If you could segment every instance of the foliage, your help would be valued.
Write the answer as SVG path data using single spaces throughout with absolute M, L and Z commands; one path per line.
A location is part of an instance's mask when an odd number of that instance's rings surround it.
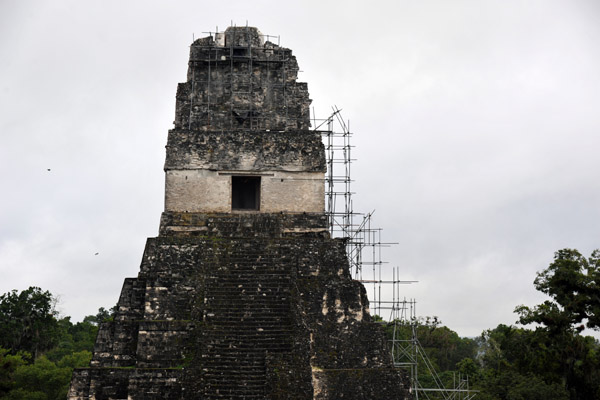
M 478 397 L 485 399 L 539 398 L 527 393 L 535 387 L 538 393 L 551 393 L 544 398 L 555 399 L 591 399 L 600 398 L 600 373 L 598 368 L 600 344 L 592 337 L 585 337 L 574 333 L 559 340 L 544 329 L 529 330 L 500 324 L 496 329 L 485 331 L 482 335 L 479 361 L 481 368 L 480 372 L 473 381 L 475 385 L 484 395 Z M 573 366 L 570 370 L 569 365 Z
M 564 249 L 556 252 L 552 263 L 544 270 L 538 273 L 534 282 L 535 288 L 552 298 L 535 307 L 519 306 L 515 310 L 520 316 L 519 320 L 521 324 L 539 323 L 533 333 L 544 357 L 538 361 L 537 370 L 542 371 L 547 380 L 563 381 L 571 399 L 581 399 L 600 398 L 600 347 L 597 341 L 590 337 L 580 336 L 585 327 L 596 330 L 600 329 L 600 250 L 595 250 L 587 260 L 575 249 Z
M 460 368 L 465 366 L 468 361 L 476 358 L 478 347 L 478 342 L 470 338 L 461 338 L 458 334 L 447 327 L 441 326 L 441 322 L 435 317 L 426 317 L 411 322 L 403 321 L 395 321 L 386 325 L 385 329 L 389 340 L 393 338 L 400 341 L 399 347 L 407 346 L 409 341 L 413 338 L 413 333 L 417 338 L 430 363 L 438 373 L 440 378 L 446 387 L 451 387 L 455 378 L 455 373 L 460 372 Z M 428 373 L 420 374 L 419 381 L 423 387 L 436 387 L 435 381 Z M 425 362 L 424 358 L 418 357 L 418 371 L 428 371 L 428 366 Z
M 580 332 L 586 327 L 592 329 L 600 329 L 600 250 L 595 250 L 587 260 L 575 249 L 565 249 L 556 251 L 554 259 L 548 268 L 538 273 L 534 283 L 536 289 L 550 296 L 552 300 L 547 301 L 533 308 L 522 306 L 517 307 L 516 311 L 520 316 L 520 322 L 524 324 L 537 323 L 544 325 L 550 332 L 560 334 L 566 331 L 573 330 Z
M 466 338 L 462 338 L 455 332 L 445 326 L 440 326 L 440 321 L 435 317 L 432 318 L 428 317 L 414 322 L 416 337 L 418 338 L 421 345 L 425 350 L 429 358 L 438 369 L 443 371 L 450 370 L 454 370 L 458 362 L 469 357 L 474 358 L 477 351 L 477 344 L 474 339 Z M 395 325 L 396 333 L 396 339 L 405 340 L 412 338 L 412 324 L 405 322 L 398 321 Z M 393 336 L 394 325 L 392 322 L 386 329 L 389 339 Z
M 534 307 L 518 306 L 516 310 L 521 324 L 537 324 L 532 328 L 511 326 L 500 324 L 496 328 L 484 331 L 478 339 L 461 338 L 449 328 L 442 326 L 435 317 L 417 321 L 414 330 L 419 342 L 447 388 L 452 386 L 454 376 L 468 376 L 471 388 L 479 391 L 475 398 L 482 400 L 534 400 L 538 399 L 559 400 L 579 400 L 600 399 L 600 343 L 592 337 L 580 335 L 584 328 L 600 329 L 600 251 L 595 250 L 589 258 L 584 258 L 577 250 L 565 249 L 555 253 L 554 261 L 544 270 L 537 274 L 534 284 L 536 289 L 550 296 L 550 300 Z M 412 327 L 407 324 L 395 324 L 396 339 L 407 339 L 412 337 Z M 418 377 L 423 387 L 434 387 L 434 380 Z M 387 325 L 386 330 L 391 339 L 394 325 Z M 424 371 L 424 365 L 420 363 L 417 370 Z
M 547 383 L 537 375 L 529 374 L 520 374 L 513 371 L 509 371 L 499 374 L 492 374 L 486 377 L 477 388 L 481 391 L 476 396 L 476 400 L 495 400 L 499 399 L 514 400 L 568 400 L 569 396 L 565 388 L 559 383 Z
M 36 287 L 31 287 L 19 293 L 15 290 L 0 296 L 0 398 L 17 400 L 22 399 L 32 399 L 49 400 L 66 398 L 67 392 L 73 369 L 88 366 L 92 356 L 92 350 L 98 329 L 98 323 L 111 317 L 106 310 L 101 308 L 96 315 L 86 317 L 83 322 L 71 323 L 70 317 L 58 318 L 54 307 L 55 299 L 49 292 Z
M 67 393 L 69 382 L 73 369 L 67 366 L 60 367 L 48 360 L 45 356 L 41 356 L 32 364 L 28 364 L 20 366 L 16 369 L 13 375 L 14 383 L 16 388 L 8 393 L 7 399 L 30 399 L 34 398 L 45 399 L 64 399 Z
M 118 306 L 116 305 L 109 310 L 107 310 L 103 307 L 100 307 L 96 315 L 89 315 L 84 318 L 83 322 L 88 322 L 92 324 L 97 326 L 102 323 L 112 321 L 117 310 Z
M 56 344 L 58 323 L 56 319 L 55 300 L 49 291 L 43 291 L 37 287 L 31 287 L 19 293 L 15 290 L 4 294 L 0 296 L 0 346 L 9 349 L 13 352 L 24 351 L 31 353 L 36 358 L 38 354 L 51 348 Z
M 87 316 L 83 322 L 78 322 L 74 324 L 70 322 L 70 317 L 65 317 L 58 321 L 60 334 L 56 346 L 52 349 L 45 353 L 46 357 L 53 362 L 57 362 L 67 355 L 85 350 L 92 351 L 94 344 L 98 329 L 97 325 L 87 321 Z
M 25 365 L 30 357 L 27 353 L 21 352 L 15 355 L 10 354 L 9 350 L 0 347 L 0 398 L 3 398 L 14 386 L 14 373 L 18 367 Z

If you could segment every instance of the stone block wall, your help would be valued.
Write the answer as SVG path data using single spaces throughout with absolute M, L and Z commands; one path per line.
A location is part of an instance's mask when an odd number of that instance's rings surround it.
M 161 218 L 159 236 L 181 236 L 228 237 L 263 237 L 268 238 L 291 237 L 299 235 L 305 237 L 312 236 L 329 238 L 329 234 L 327 229 L 328 219 L 324 213 L 274 213 L 234 214 L 171 212 L 163 212 Z
M 266 131 L 238 131 L 197 132 L 186 130 L 171 130 L 168 137 L 165 170 L 174 170 L 203 169 L 212 170 L 263 171 L 309 172 L 325 172 L 326 168 L 325 162 L 324 147 L 320 133 L 312 131 L 288 131 L 284 132 Z
M 350 278 L 343 241 L 309 233 L 288 236 L 283 232 L 290 227 L 290 215 L 277 215 L 221 216 L 216 221 L 204 222 L 204 226 L 221 227 L 212 233 L 229 232 L 229 236 L 162 236 L 148 240 L 138 278 L 126 280 L 119 302 L 119 311 L 114 321 L 101 326 L 91 368 L 75 371 L 70 393 L 70 399 L 82 399 L 94 394 L 95 398 L 111 398 L 146 399 L 161 393 L 167 398 L 206 399 L 338 399 L 341 392 L 349 399 L 383 398 L 375 393 L 403 398 L 407 395 L 403 376 L 394 369 L 380 327 L 371 320 L 364 287 Z M 260 222 L 270 227 L 269 235 L 241 236 Z M 305 216 L 308 231 L 320 218 Z M 350 378 L 352 382 L 343 385 L 343 380 Z M 303 219 L 296 219 L 296 227 Z M 143 297 L 138 293 L 143 286 Z
M 325 185 L 324 180 L 325 167 L 324 147 L 319 133 L 306 131 L 270 132 L 260 131 L 240 132 L 203 132 L 172 130 L 169 134 L 165 167 L 166 176 L 165 185 L 165 211 L 184 212 L 226 213 L 232 212 L 232 176 L 259 176 L 261 180 L 259 211 L 268 213 L 283 212 L 324 212 Z
M 171 212 L 212 213 L 224 213 L 249 212 L 232 209 L 232 176 L 245 176 L 260 177 L 260 186 L 259 205 L 257 210 L 250 210 L 250 212 L 272 213 L 313 213 L 324 212 L 325 187 L 322 173 L 287 172 L 273 171 L 257 172 L 244 174 L 239 172 L 200 170 L 172 170 L 166 172 L 165 187 L 165 210 Z
M 283 48 L 270 42 L 265 42 L 256 28 L 248 27 L 228 28 L 224 37 L 208 37 L 196 40 L 191 46 L 187 82 L 179 84 L 177 91 L 175 129 L 210 130 L 258 129 L 266 130 L 308 129 L 310 125 L 309 110 L 310 100 L 306 83 L 297 82 L 298 64 L 290 49 Z

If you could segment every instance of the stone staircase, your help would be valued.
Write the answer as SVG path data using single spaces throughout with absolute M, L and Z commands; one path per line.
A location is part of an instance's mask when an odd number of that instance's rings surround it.
M 371 321 L 367 310 L 368 302 L 364 288 L 350 278 L 342 241 L 308 235 L 304 237 L 217 237 L 166 236 L 148 240 L 138 278 L 125 280 L 115 320 L 101 326 L 90 368 L 75 369 L 69 396 L 72 400 L 94 399 L 99 400 L 179 400 L 183 399 L 204 400 L 300 400 L 404 398 L 403 379 L 391 364 L 391 357 L 385 351 L 385 339 L 379 327 Z
M 290 306 L 291 278 L 290 262 L 283 262 L 280 256 L 266 247 L 264 242 L 256 240 L 233 249 L 227 258 L 213 271 L 209 273 L 205 280 L 201 361 L 201 375 L 204 386 L 204 399 L 264 399 L 267 373 L 266 368 L 267 354 L 282 353 L 290 353 L 292 344 L 292 326 Z

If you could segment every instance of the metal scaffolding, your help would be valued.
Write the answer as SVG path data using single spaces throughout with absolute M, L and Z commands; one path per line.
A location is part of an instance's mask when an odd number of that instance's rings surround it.
M 313 109 L 312 122 L 314 130 L 321 133 L 325 147 L 327 170 L 325 178 L 326 192 L 326 211 L 328 218 L 328 226 L 331 236 L 341 238 L 345 241 L 351 276 L 366 286 L 372 314 L 379 316 L 384 323 L 392 326 L 393 333 L 390 345 L 395 367 L 406 370 L 410 377 L 412 397 L 416 400 L 420 399 L 468 400 L 473 398 L 476 392 L 468 388 L 468 377 L 454 376 L 452 388 L 446 388 L 420 343 L 417 336 L 416 300 L 407 301 L 401 294 L 401 285 L 413 283 L 417 281 L 400 280 L 400 267 L 391 267 L 382 260 L 382 249 L 398 243 L 382 242 L 382 229 L 372 226 L 374 211 L 366 213 L 359 213 L 354 210 L 351 171 L 352 162 L 356 161 L 352 156 L 354 147 L 351 143 L 352 135 L 349 123 L 342 118 L 340 109 L 334 105 L 329 117 L 321 120 L 317 119 Z M 401 327 L 410 331 L 410 338 L 401 335 Z M 422 380 L 433 382 L 433 386 L 425 387 Z M 388 290 L 381 291 L 384 284 Z
M 190 59 L 190 66 L 205 65 L 206 73 L 196 75 L 196 68 L 191 68 L 191 89 L 189 95 L 188 129 L 193 129 L 195 121 L 209 127 L 216 117 L 226 115 L 231 129 L 239 128 L 238 119 L 248 121 L 249 125 L 246 129 L 256 130 L 297 128 L 299 119 L 288 114 L 288 87 L 292 82 L 289 77 L 298 73 L 297 63 L 292 62 L 291 50 L 279 46 L 279 36 L 261 34 L 262 39 L 273 45 L 260 50 L 269 54 L 268 58 L 258 56 L 251 42 L 251 32 L 249 26 L 238 27 L 232 23 L 231 28 L 239 28 L 228 33 L 220 30 L 202 32 L 214 39 L 210 44 L 193 43 L 191 47 L 201 49 L 203 54 L 202 58 Z M 256 107 L 256 99 L 265 88 L 265 84 L 280 91 L 280 107 L 284 112 L 282 126 L 272 126 L 272 113 L 259 112 Z M 225 85 L 216 82 L 213 76 L 216 71 L 227 72 Z M 227 111 L 218 108 L 216 98 L 220 98 L 221 104 L 226 96 Z M 235 45 L 237 37 L 243 37 L 245 45 Z M 258 65 L 263 66 L 264 74 L 256 73 Z M 202 93 L 197 93 L 197 87 L 203 87 Z M 229 34 L 234 36 L 228 38 Z
M 417 333 L 418 319 L 416 315 L 416 301 L 397 298 L 392 311 L 393 319 L 390 323 L 393 329 L 393 337 L 391 341 L 391 349 L 395 367 L 401 368 L 409 372 L 411 384 L 411 392 L 415 400 L 421 399 L 452 400 L 469 400 L 474 398 L 477 392 L 469 389 L 468 375 L 454 374 L 451 388 L 446 387 L 442 379 L 419 341 Z M 409 337 L 400 334 L 400 330 L 409 331 Z M 424 380 L 431 383 L 425 387 Z
M 397 244 L 382 241 L 382 229 L 374 226 L 372 223 L 375 210 L 367 213 L 355 213 L 352 197 L 354 193 L 352 189 L 351 169 L 352 163 L 357 160 L 352 158 L 353 145 L 351 143 L 352 135 L 349 123 L 342 118 L 340 109 L 334 106 L 331 114 L 327 119 L 317 120 L 313 113 L 312 123 L 316 131 L 321 133 L 325 146 L 327 170 L 325 178 L 326 191 L 326 211 L 328 218 L 328 226 L 331 236 L 341 238 L 345 241 L 351 275 L 355 279 L 368 286 L 371 310 L 375 314 L 380 315 L 391 307 L 389 302 L 385 300 L 381 285 L 398 284 L 407 284 L 412 282 L 395 279 L 390 280 L 386 278 L 389 274 L 385 273 L 384 269 L 390 265 L 382 259 L 382 249 Z

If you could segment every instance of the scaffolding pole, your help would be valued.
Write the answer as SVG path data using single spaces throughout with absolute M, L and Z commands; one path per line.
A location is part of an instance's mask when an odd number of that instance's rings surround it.
M 410 377 L 411 391 L 413 399 L 469 400 L 475 396 L 476 391 L 470 390 L 468 384 L 468 377 L 456 376 L 451 388 L 446 388 L 420 343 L 417 336 L 416 300 L 407 301 L 401 294 L 401 285 L 415 283 L 416 281 L 400 280 L 400 267 L 392 267 L 391 272 L 382 270 L 389 265 L 382 258 L 382 249 L 398 243 L 382 242 L 382 229 L 372 226 L 374 210 L 365 214 L 355 212 L 352 197 L 355 194 L 352 189 L 351 169 L 353 148 L 351 142 L 352 134 L 348 123 L 341 117 L 341 109 L 334 105 L 329 117 L 322 120 L 317 119 L 313 108 L 312 123 L 314 130 L 321 133 L 325 147 L 327 171 L 325 175 L 326 199 L 326 210 L 329 232 L 332 237 L 342 238 L 345 242 L 351 276 L 365 285 L 370 298 L 371 312 L 379 317 L 384 323 L 393 324 L 393 332 L 390 347 L 395 367 L 407 371 Z M 424 387 L 422 380 L 426 376 L 434 383 L 433 387 Z M 401 337 L 401 327 L 410 331 L 410 338 Z M 391 300 L 389 290 L 381 292 L 384 285 L 391 285 Z

